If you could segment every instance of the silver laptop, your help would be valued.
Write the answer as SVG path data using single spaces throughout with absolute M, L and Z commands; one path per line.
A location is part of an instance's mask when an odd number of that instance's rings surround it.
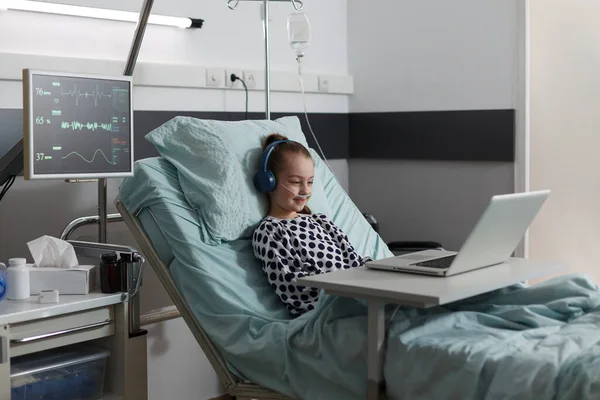
M 365 263 L 366 268 L 441 276 L 449 276 L 506 262 L 511 256 L 549 195 L 549 190 L 494 196 L 483 214 L 458 253 L 454 252 L 441 250 L 427 250 Z

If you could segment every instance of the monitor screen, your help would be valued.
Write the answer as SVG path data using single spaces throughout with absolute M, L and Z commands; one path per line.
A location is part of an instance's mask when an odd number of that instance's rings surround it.
M 116 77 L 94 76 L 24 70 L 23 77 L 24 109 L 24 127 L 25 179 L 51 179 L 104 178 L 133 176 L 133 132 L 132 81 L 131 77 Z

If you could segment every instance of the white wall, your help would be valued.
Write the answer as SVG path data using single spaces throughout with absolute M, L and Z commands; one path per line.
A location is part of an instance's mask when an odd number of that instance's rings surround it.
M 423 240 L 440 242 L 447 249 L 458 250 L 484 210 L 492 196 L 501 191 L 510 192 L 513 186 L 512 165 L 504 163 L 426 162 L 403 160 L 352 160 L 350 163 L 351 193 L 353 200 L 362 211 L 374 214 L 379 220 L 381 237 L 387 242 L 405 240 Z
M 379 0 L 375 2 L 351 1 L 348 6 L 349 72 L 354 78 L 354 94 L 350 101 L 350 112 L 381 112 L 510 109 L 516 108 L 518 72 L 518 42 L 519 0 L 420 0 Z M 350 160 L 350 193 L 362 210 L 378 216 L 384 240 L 437 240 L 448 248 L 456 248 L 462 243 L 492 194 L 514 192 L 514 163 L 472 162 L 468 163 L 388 160 L 384 161 Z
M 600 160 L 597 155 L 600 148 L 600 95 L 600 25 L 597 20 L 600 13 L 600 3 L 593 0 L 575 0 L 567 2 L 556 0 L 530 0 L 530 57 L 531 61 L 530 80 L 531 189 L 549 188 L 553 191 L 530 231 L 530 257 L 564 261 L 575 271 L 586 273 L 596 281 L 600 281 L 600 275 L 595 258 L 597 245 L 600 240 L 600 214 L 598 207 L 600 203 L 600 182 L 598 175 Z
M 202 30 L 182 30 L 156 26 L 150 27 L 140 53 L 140 61 L 149 61 L 206 65 L 228 65 L 256 69 L 263 69 L 264 52 L 259 2 L 241 2 L 236 11 L 228 10 L 225 0 L 205 1 L 182 0 L 178 1 L 155 1 L 154 12 L 158 14 L 201 18 L 206 21 Z M 102 21 L 98 20 L 12 12 L 0 14 L 0 37 L 12 39 L 0 42 L 0 51 L 54 55 L 67 55 L 85 58 L 125 60 L 135 24 Z M 305 60 L 305 71 L 347 73 L 346 18 L 346 0 L 329 0 L 325 2 L 307 1 L 304 10 L 309 16 L 313 29 L 313 42 Z M 287 43 L 286 16 L 294 10 L 289 3 L 275 4 L 271 6 L 273 20 L 271 25 L 272 67 L 281 70 L 295 70 L 295 56 Z M 141 8 L 142 0 L 63 0 L 55 2 L 137 11 Z
M 517 6 L 518 0 L 423 0 L 419 1 L 403 0 L 380 0 L 376 3 L 365 1 L 349 2 L 349 68 L 355 79 L 355 94 L 351 100 L 351 112 L 360 112 L 497 109 L 513 108 L 516 77 Z
M 241 2 L 238 11 L 229 11 L 225 1 L 203 1 L 156 1 L 156 12 L 168 15 L 182 15 L 206 19 L 202 30 L 181 30 L 165 27 L 149 26 L 138 61 L 205 66 L 229 66 L 247 69 L 263 69 L 262 28 L 258 2 Z M 0 12 L 0 55 L 18 53 L 103 60 L 125 60 L 135 24 L 16 12 Z M 67 184 L 60 181 L 25 181 L 19 177 L 0 205 L 0 259 L 16 256 L 27 256 L 26 242 L 44 234 L 58 236 L 67 223 L 77 217 L 96 214 L 97 197 L 96 184 Z M 148 341 L 150 399 L 161 400 L 170 397 L 180 400 L 202 400 L 218 395 L 221 391 L 215 375 L 183 321 L 169 321 L 150 328 Z M 346 0 L 330 0 L 326 2 L 307 1 L 305 10 L 311 18 L 314 42 L 306 57 L 305 72 L 347 75 Z M 136 87 L 134 94 L 136 109 L 157 110 L 242 111 L 244 104 L 243 93 L 220 90 L 155 87 Z M 284 19 L 292 9 L 290 4 L 277 4 L 273 6 L 272 37 L 272 66 L 274 70 L 295 72 L 294 53 L 289 49 Z M 152 271 L 148 268 L 142 290 L 142 307 L 144 312 L 169 305 L 170 301 Z M 344 95 L 308 94 L 307 101 L 309 112 L 348 112 L 348 98 Z M 21 82 L 0 80 L 0 108 L 21 108 Z M 300 94 L 280 92 L 273 94 L 273 111 L 292 112 L 302 111 Z M 84 4 L 137 11 L 143 2 L 130 0 L 73 0 L 73 4 Z M 136 245 L 122 224 L 109 225 L 109 242 Z M 249 110 L 264 111 L 264 96 L 259 92 L 251 92 Z M 347 161 L 334 159 L 331 163 L 343 182 L 348 182 Z M 117 192 L 119 180 L 110 180 L 109 185 L 109 212 L 115 212 L 112 202 Z M 76 237 L 95 241 L 96 228 L 79 230 Z M 7 64 L 0 59 L 0 77 Z

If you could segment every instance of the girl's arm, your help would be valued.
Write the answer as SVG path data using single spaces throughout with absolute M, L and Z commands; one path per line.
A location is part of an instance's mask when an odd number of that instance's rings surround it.
M 318 300 L 319 293 L 318 289 L 302 286 L 297 284 L 297 279 L 306 276 L 311 275 L 312 266 L 303 263 L 298 253 L 291 247 L 284 246 L 280 240 L 276 240 L 274 236 L 277 230 L 273 229 L 272 231 L 265 230 L 267 237 L 266 244 L 261 241 L 255 241 L 254 255 L 261 261 L 264 271 L 267 276 L 269 282 L 277 295 L 292 314 L 297 315 L 313 309 Z
M 317 222 L 322 226 L 324 230 L 337 239 L 339 238 L 341 242 L 342 240 L 346 242 L 351 246 L 350 242 L 346 234 L 328 217 L 324 214 L 314 214 L 313 219 Z

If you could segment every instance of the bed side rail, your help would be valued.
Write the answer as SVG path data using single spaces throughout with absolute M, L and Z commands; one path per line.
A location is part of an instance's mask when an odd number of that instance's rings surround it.
M 96 225 L 100 223 L 100 217 L 97 215 L 90 216 L 86 216 L 80 217 L 70 222 L 63 230 L 60 236 L 60 240 L 69 240 L 71 235 L 78 229 L 81 227 L 89 225 Z M 118 212 L 113 214 L 107 214 L 107 222 L 111 223 L 124 221 L 122 217 Z
M 214 345 L 193 314 L 183 298 L 179 293 L 165 265 L 153 247 L 149 238 L 146 234 L 138 218 L 132 215 L 118 198 L 115 202 L 116 206 L 140 248 L 165 288 L 171 299 L 195 337 L 221 381 L 228 390 L 230 386 L 235 386 L 238 380 L 229 371 L 225 361 Z

